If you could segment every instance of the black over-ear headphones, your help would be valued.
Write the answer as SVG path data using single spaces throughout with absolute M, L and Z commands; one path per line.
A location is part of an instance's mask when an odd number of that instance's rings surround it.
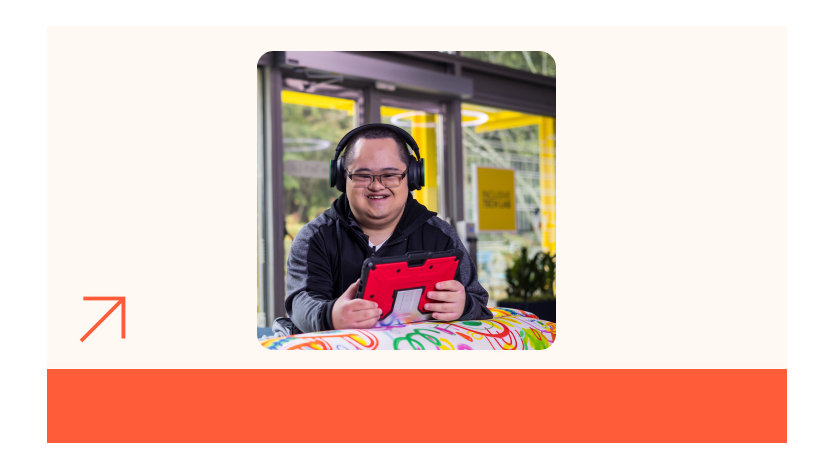
M 371 128 L 387 129 L 394 132 L 406 146 L 407 150 L 409 147 L 414 154 L 409 154 L 407 169 L 408 190 L 419 190 L 425 185 L 424 172 L 424 162 L 420 155 L 418 145 L 410 134 L 401 128 L 393 125 L 381 123 L 371 123 L 357 127 L 346 134 L 337 145 L 335 149 L 335 154 L 330 166 L 330 186 L 338 189 L 339 191 L 344 192 L 346 188 L 346 178 L 343 160 L 340 156 L 345 147 L 358 132 Z

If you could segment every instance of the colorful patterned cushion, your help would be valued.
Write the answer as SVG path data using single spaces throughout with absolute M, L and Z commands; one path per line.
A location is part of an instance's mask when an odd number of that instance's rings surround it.
M 554 323 L 542 320 L 530 312 L 506 308 L 489 308 L 495 317 L 490 320 L 468 320 L 449 322 L 426 321 L 413 323 L 381 325 L 368 329 L 358 329 L 336 330 L 262 339 L 260 344 L 269 349 L 346 350 L 458 350 L 467 349 L 494 350 L 545 349 L 554 342 L 557 328 Z

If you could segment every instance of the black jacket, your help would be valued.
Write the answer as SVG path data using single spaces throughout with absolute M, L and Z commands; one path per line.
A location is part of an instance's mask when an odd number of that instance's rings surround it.
M 487 307 L 488 294 L 478 281 L 475 265 L 453 228 L 419 203 L 409 194 L 403 216 L 391 236 L 376 252 L 372 253 L 365 235 L 351 214 L 347 197 L 343 194 L 321 215 L 303 227 L 293 241 L 287 264 L 287 292 L 285 307 L 294 325 L 304 332 L 333 330 L 331 315 L 334 302 L 355 281 L 360 278 L 363 261 L 370 256 L 395 256 L 417 251 L 441 251 L 455 248 L 466 254 L 460 262 L 456 279 L 463 284 L 467 292 L 466 306 L 460 320 L 493 318 Z

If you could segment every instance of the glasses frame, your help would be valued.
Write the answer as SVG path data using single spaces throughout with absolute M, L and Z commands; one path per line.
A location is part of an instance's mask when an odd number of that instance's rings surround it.
M 357 184 L 355 181 L 354 184 L 360 187 L 368 187 L 372 185 L 374 181 L 378 181 L 383 187 L 388 188 L 398 188 L 402 183 L 402 181 L 406 176 L 408 172 L 407 170 L 401 173 L 387 173 L 379 174 L 359 173 L 355 173 L 345 172 L 348 178 L 352 181 L 355 175 L 366 176 L 372 177 L 370 181 L 367 185 Z M 382 179 L 383 176 L 400 176 L 397 186 L 389 186 L 384 183 Z

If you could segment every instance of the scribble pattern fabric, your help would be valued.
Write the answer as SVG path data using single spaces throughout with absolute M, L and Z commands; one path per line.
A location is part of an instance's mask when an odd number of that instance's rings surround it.
M 525 311 L 506 308 L 490 308 L 494 316 L 492 320 L 470 320 L 450 322 L 427 321 L 403 324 L 398 323 L 367 329 L 350 329 L 300 334 L 291 336 L 262 339 L 260 344 L 269 349 L 336 350 L 372 350 L 376 349 L 393 350 L 504 350 L 545 349 L 555 341 L 556 328 L 554 323 L 539 319 L 536 315 Z

